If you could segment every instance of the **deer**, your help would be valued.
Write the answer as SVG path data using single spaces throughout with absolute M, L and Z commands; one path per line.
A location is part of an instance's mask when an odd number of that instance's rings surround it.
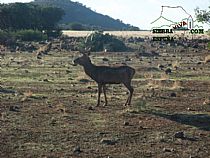
M 124 85 L 129 91 L 129 95 L 125 104 L 125 106 L 130 105 L 131 105 L 132 96 L 134 91 L 134 89 L 131 85 L 131 80 L 132 80 L 135 73 L 135 69 L 131 67 L 127 66 L 109 67 L 111 66 L 97 66 L 92 63 L 90 57 L 89 58 L 90 52 L 91 51 L 81 51 L 79 52 L 83 55 L 80 57 L 79 57 L 73 61 L 75 66 L 78 65 L 83 66 L 85 73 L 98 84 L 98 98 L 96 107 L 100 105 L 100 98 L 102 91 L 103 90 L 105 101 L 104 107 L 105 106 L 107 106 L 108 102 L 107 103 L 106 88 L 106 84 L 124 84 Z

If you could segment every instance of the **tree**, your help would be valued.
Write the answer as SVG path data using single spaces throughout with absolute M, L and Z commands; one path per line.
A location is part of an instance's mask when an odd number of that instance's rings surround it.
M 87 37 L 86 38 L 82 43 L 81 47 L 85 47 L 83 49 L 86 47 L 87 48 L 91 48 L 91 51 L 103 51 L 105 49 L 112 52 L 118 52 L 127 51 L 127 48 L 123 42 L 115 37 L 115 36 L 107 34 L 104 34 L 100 32 L 95 32 L 93 33 Z
M 49 7 L 43 7 L 45 8 L 41 8 L 41 18 L 40 16 L 41 20 L 42 28 L 44 30 L 51 30 L 55 28 L 56 24 L 60 19 L 61 21 L 61 17 L 64 15 L 64 11 L 63 10 L 59 8 Z
M 62 17 L 64 15 L 64 11 L 62 9 L 53 7 L 43 7 L 29 3 L 14 3 L 10 4 L 0 4 L 0 29 L 5 30 L 16 30 L 27 29 L 50 30 L 54 29 L 57 23 Z
M 210 7 L 209 5 L 209 10 L 201 10 L 198 8 L 195 9 L 195 11 L 196 17 L 199 22 L 201 22 L 205 23 L 210 24 Z
M 82 24 L 78 23 L 71 23 L 70 25 L 72 30 L 76 30 L 80 31 L 81 30 L 85 30 L 85 29 Z

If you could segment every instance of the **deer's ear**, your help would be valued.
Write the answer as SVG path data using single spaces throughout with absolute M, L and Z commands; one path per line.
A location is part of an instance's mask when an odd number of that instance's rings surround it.
M 89 47 L 85 49 L 87 50 L 85 51 L 90 52 L 91 51 L 91 47 Z
M 85 53 L 88 57 L 90 54 L 91 48 L 90 47 L 86 47 L 85 49 Z
M 88 56 L 91 54 L 89 50 L 86 54 Z

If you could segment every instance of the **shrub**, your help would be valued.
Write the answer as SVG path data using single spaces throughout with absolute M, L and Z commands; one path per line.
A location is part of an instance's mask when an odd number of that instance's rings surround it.
M 210 62 L 210 55 L 207 55 L 205 58 L 204 62 L 206 63 Z
M 207 48 L 210 50 L 210 42 L 208 42 Z
M 0 30 L 0 44 L 6 45 L 5 44 L 7 40 L 8 41 L 11 37 L 11 35 L 7 32 Z
M 62 31 L 60 30 L 47 30 L 49 31 L 45 31 L 46 36 L 49 38 L 56 38 L 61 36 L 62 35 Z
M 71 23 L 70 26 L 71 30 L 79 30 L 77 31 L 85 30 L 85 29 L 82 24 L 78 23 Z
M 80 46 L 81 47 L 87 47 L 91 48 L 91 51 L 104 51 L 102 50 L 107 49 L 108 51 L 117 52 L 127 51 L 127 48 L 123 42 L 115 37 L 115 36 L 107 34 L 104 35 L 104 34 L 100 32 L 96 32 L 90 35 L 84 40 Z
M 15 36 L 17 40 L 18 39 L 19 39 L 23 41 L 40 41 L 45 40 L 47 39 L 47 35 L 43 34 L 41 31 L 35 30 L 31 30 L 32 29 L 28 30 L 20 30 L 16 32 L 12 32 L 12 36 Z

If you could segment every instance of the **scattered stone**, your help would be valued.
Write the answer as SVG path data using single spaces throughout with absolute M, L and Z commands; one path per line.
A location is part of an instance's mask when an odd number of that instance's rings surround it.
M 163 65 L 159 64 L 158 67 L 159 68 L 162 70 L 164 67 Z
M 29 73 L 29 71 L 27 70 L 25 70 L 25 73 Z
M 194 111 L 192 109 L 188 107 L 187 110 L 190 111 Z
M 78 154 L 80 154 L 82 152 L 79 146 L 78 146 L 73 149 L 73 153 Z
M 14 94 L 17 92 L 15 91 L 10 89 L 6 89 L 0 86 L 0 93 L 10 94 L 8 93 Z
M 94 110 L 92 106 L 91 105 L 88 109 L 88 110 L 93 111 Z
M 129 126 L 129 122 L 124 122 L 124 126 Z
M 104 138 L 100 141 L 102 144 L 109 145 L 115 145 L 117 142 L 118 141 L 110 139 Z
M 130 58 L 126 58 L 125 61 L 132 61 L 132 59 Z
M 110 60 L 106 58 L 105 58 L 101 59 L 106 62 Z
M 163 148 L 163 151 L 166 152 L 173 152 L 175 150 L 172 148 Z
M 73 72 L 69 70 L 66 70 L 67 75 L 68 74 Z
M 20 107 L 19 107 L 15 105 L 16 106 L 11 106 L 9 107 L 9 111 L 16 112 L 20 112 Z
M 87 83 L 91 81 L 87 79 L 80 79 L 79 81 L 83 83 Z
M 47 79 L 43 79 L 44 82 L 49 82 L 49 80 Z
M 181 132 L 176 132 L 174 136 L 176 138 L 180 138 L 181 139 L 185 138 L 185 135 L 183 131 L 179 131 Z
M 173 71 L 169 68 L 168 67 L 165 71 L 166 74 L 171 74 L 172 72 Z
M 174 92 L 169 95 L 172 97 L 176 97 L 177 96 L 176 93 L 174 93 Z
M 73 100 L 72 103 L 75 104 L 78 102 L 75 100 Z

